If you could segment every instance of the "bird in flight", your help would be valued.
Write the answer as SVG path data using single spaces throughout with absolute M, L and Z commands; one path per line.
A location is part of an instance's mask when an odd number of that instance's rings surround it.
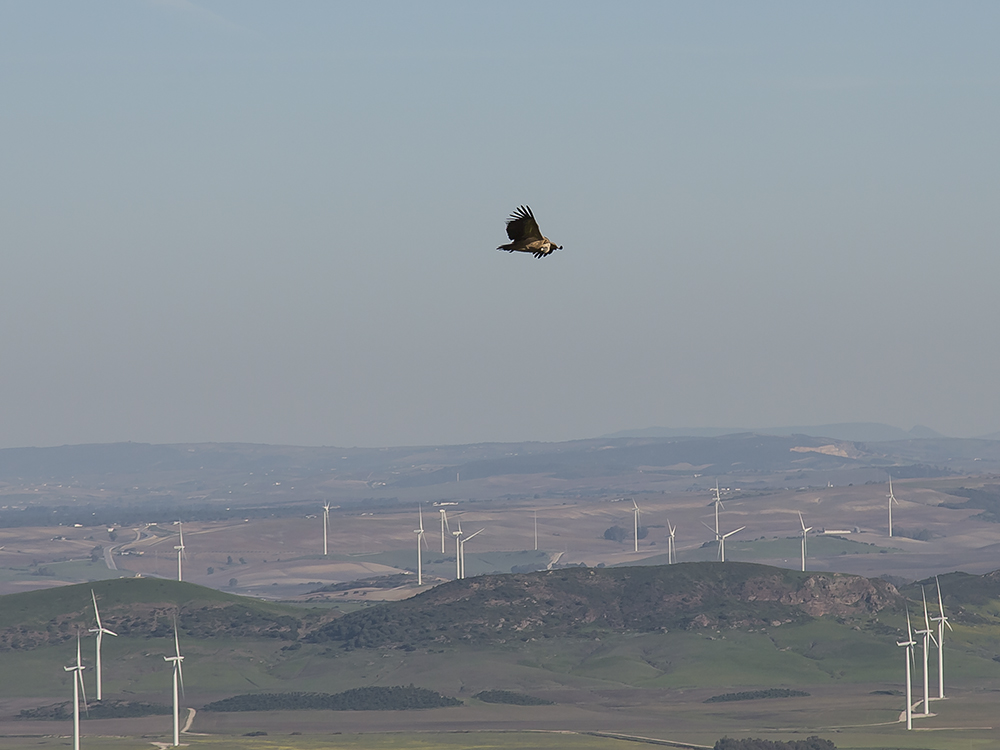
M 530 207 L 522 205 L 515 210 L 507 220 L 506 227 L 507 236 L 513 242 L 497 247 L 498 250 L 525 252 L 532 253 L 537 259 L 550 254 L 555 250 L 563 248 L 542 235 Z

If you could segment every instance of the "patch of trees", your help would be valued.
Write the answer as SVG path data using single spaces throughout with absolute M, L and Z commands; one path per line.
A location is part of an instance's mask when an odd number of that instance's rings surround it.
M 628 536 L 628 530 L 617 525 L 615 525 L 605 530 L 603 537 L 607 540 L 621 542 L 625 540 Z
M 302 620 L 290 615 L 275 615 L 240 605 L 232 605 L 224 607 L 214 607 L 206 606 L 196 609 L 188 609 L 182 610 L 178 623 L 184 632 L 191 637 L 200 638 L 226 636 L 258 636 L 276 638 L 283 640 L 298 640 Z
M 836 746 L 830 741 L 813 735 L 804 740 L 791 740 L 787 741 L 759 739 L 737 739 L 725 738 L 717 741 L 713 750 L 836 750 Z
M 461 701 L 421 687 L 405 686 L 382 687 L 376 686 L 351 689 L 337 694 L 301 692 L 243 694 L 204 705 L 204 711 L 232 712 L 282 710 L 403 710 L 448 707 L 463 705 Z
M 901 479 L 920 478 L 933 478 L 951 476 L 957 475 L 957 472 L 946 468 L 925 464 L 912 464 L 914 465 L 898 466 L 892 467 L 891 472 L 893 477 Z
M 486 690 L 476 694 L 472 697 L 487 703 L 531 706 L 544 705 L 554 705 L 553 701 L 517 692 L 505 690 Z
M 99 719 L 128 718 L 155 715 L 165 715 L 170 714 L 172 709 L 165 705 L 148 703 L 137 701 L 112 700 L 89 703 L 87 711 L 81 712 L 81 719 Z M 49 720 L 60 721 L 72 719 L 72 702 L 64 702 L 46 706 L 21 710 L 17 718 L 27 720 Z
M 807 692 L 798 690 L 775 688 L 762 690 L 744 691 L 739 692 L 722 694 L 710 697 L 703 702 L 707 703 L 728 702 L 763 699 L 797 697 L 803 697 L 811 695 Z
M 604 538 L 608 540 L 620 542 L 632 537 L 633 530 L 616 525 L 607 529 L 604 533 Z M 644 539 L 648 536 L 649 530 L 647 526 L 639 526 L 637 536 L 639 540 Z
M 962 488 L 951 490 L 947 494 L 968 499 L 962 503 L 941 503 L 941 507 L 957 509 L 978 508 L 984 510 L 976 517 L 993 522 L 1000 522 L 1000 485 L 985 485 L 981 488 Z
M 897 527 L 893 527 L 893 536 L 908 538 L 921 541 L 928 541 L 936 536 L 932 531 L 926 528 L 920 529 L 910 529 Z

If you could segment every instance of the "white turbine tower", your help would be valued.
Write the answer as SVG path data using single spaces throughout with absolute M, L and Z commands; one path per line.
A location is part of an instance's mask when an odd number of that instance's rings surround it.
M 747 527 L 743 526 L 735 530 L 723 535 L 720 535 L 719 540 L 719 555 L 721 562 L 725 562 L 725 541 L 728 537 L 733 535 L 746 528 Z
M 465 544 L 484 530 L 485 529 L 481 529 L 460 541 L 460 556 L 461 564 L 460 562 L 461 578 L 465 579 Z
M 945 699 L 944 688 L 943 650 L 944 638 L 944 628 L 946 624 L 949 630 L 953 630 L 945 614 L 943 607 L 943 603 L 939 581 L 936 575 L 936 579 L 939 607 L 939 617 L 930 618 L 938 623 L 938 637 L 937 641 L 938 653 L 938 677 L 939 699 Z
M 887 504 L 888 508 L 888 537 L 893 537 L 892 520 L 892 504 L 900 505 L 899 504 L 898 500 L 894 497 L 892 488 L 891 473 L 889 476 L 889 492 Z
M 182 555 L 186 557 L 182 530 L 182 523 L 178 521 L 179 531 L 179 544 L 174 546 L 174 548 L 177 552 L 177 567 L 178 575 L 177 580 L 182 582 Z
M 667 524 L 669 532 L 668 543 L 668 564 L 672 564 L 676 563 L 676 557 L 675 538 L 676 526 L 672 526 L 667 519 Z
M 454 538 L 455 536 L 456 546 L 456 580 L 460 580 L 462 576 L 461 543 L 461 538 L 463 533 L 461 527 L 460 518 L 458 521 L 458 527 L 457 531 L 450 531 Z
M 634 514 L 634 536 L 635 552 L 638 552 L 638 543 L 639 517 L 640 511 L 634 499 L 633 498 Z
M 925 716 L 930 714 L 929 699 L 930 701 L 929 688 L 929 677 L 928 664 L 929 648 L 930 642 L 935 641 L 929 621 L 925 594 L 922 586 L 922 592 L 925 626 L 923 630 L 915 631 L 923 637 L 922 647 L 923 653 L 923 712 Z
M 173 663 L 173 746 L 179 746 L 179 700 L 178 687 L 183 694 L 183 681 L 182 668 L 181 664 L 184 659 L 179 650 L 179 642 L 176 623 L 175 624 L 175 656 L 163 656 L 165 661 Z
M 912 729 L 912 696 L 911 673 L 912 650 L 916 643 L 912 637 L 912 631 L 907 608 L 907 617 L 908 637 L 907 641 L 897 642 L 897 646 L 901 647 L 905 647 L 905 657 L 906 667 L 905 669 L 906 681 L 905 691 L 906 695 L 906 702 L 905 713 L 907 730 Z
M 534 550 L 537 551 L 538 549 L 538 544 L 537 521 L 537 510 L 533 511 L 534 519 Z
M 322 506 L 324 511 L 323 518 L 323 555 L 328 557 L 328 530 L 330 505 L 328 501 Z
M 101 656 L 103 635 L 106 634 L 117 637 L 117 634 L 106 628 L 102 624 L 100 618 L 96 600 L 96 596 L 92 590 L 92 596 L 97 624 L 97 628 L 92 628 L 87 632 L 96 633 L 96 680 L 97 700 L 102 701 L 102 663 Z
M 422 543 L 426 545 L 425 533 L 422 520 L 422 509 L 418 504 L 419 528 L 414 530 L 417 536 L 418 586 L 422 586 L 422 560 L 421 545 Z
M 64 671 L 73 673 L 72 677 L 74 686 L 74 704 L 73 713 L 74 741 L 73 746 L 74 750 L 80 750 L 80 699 L 82 694 L 85 710 L 86 708 L 86 699 L 82 672 L 85 667 L 82 665 L 80 639 L 79 633 L 77 633 L 77 651 L 76 664 L 68 667 L 64 667 Z
M 798 513 L 802 530 L 801 549 L 801 569 L 804 573 L 806 570 L 806 533 L 812 529 L 812 527 L 805 527 L 801 512 Z

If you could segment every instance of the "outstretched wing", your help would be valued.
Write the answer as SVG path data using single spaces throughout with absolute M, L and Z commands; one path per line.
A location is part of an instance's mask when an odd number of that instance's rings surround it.
M 512 213 L 506 224 L 506 230 L 508 238 L 514 242 L 530 241 L 543 239 L 537 223 L 530 208 L 522 205 Z

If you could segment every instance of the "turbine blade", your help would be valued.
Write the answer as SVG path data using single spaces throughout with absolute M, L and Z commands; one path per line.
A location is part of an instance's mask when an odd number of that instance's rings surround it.
M 97 623 L 99 630 L 101 627 L 101 623 L 99 615 L 98 607 L 97 605 L 95 591 L 91 590 L 92 595 L 92 599 L 95 610 L 95 615 Z
M 85 685 L 82 673 L 82 669 L 76 672 L 76 677 L 79 681 L 79 686 L 81 695 L 83 702 L 85 712 L 89 714 L 89 708 L 87 702 L 85 690 Z
M 175 623 L 175 648 L 176 656 L 179 657 L 181 656 L 179 649 L 179 639 L 176 626 L 176 620 Z
M 929 631 L 929 622 L 925 591 L 923 586 L 921 586 L 923 604 L 925 624 L 925 629 Z
M 183 677 L 182 662 L 179 660 L 175 662 L 178 675 L 178 679 L 181 693 L 182 697 L 186 697 L 185 695 L 184 682 Z

